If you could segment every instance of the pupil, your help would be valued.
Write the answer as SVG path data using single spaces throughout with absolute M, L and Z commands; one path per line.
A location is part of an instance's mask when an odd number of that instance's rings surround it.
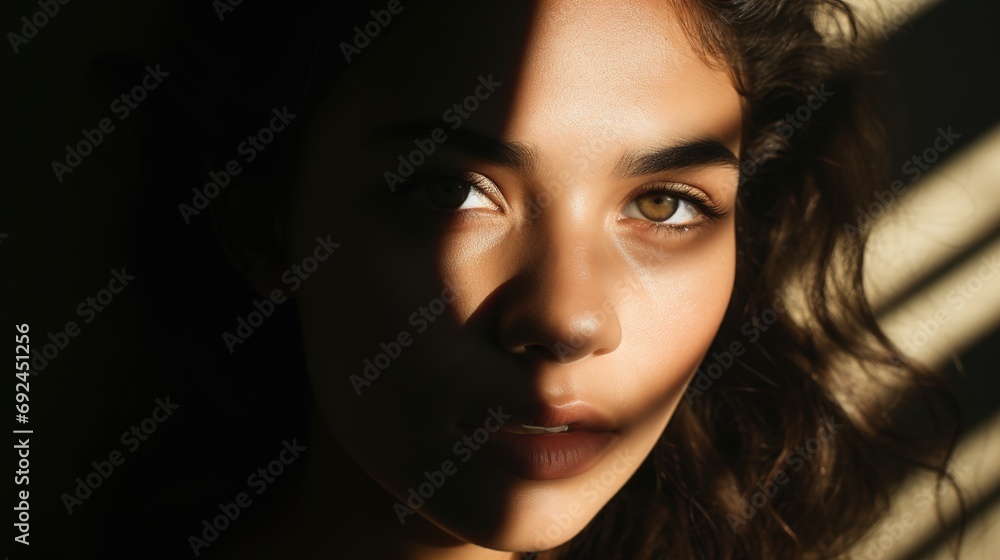
M 430 186 L 427 190 L 428 197 L 433 204 L 442 208 L 453 209 L 459 208 L 468 198 L 470 191 L 470 185 L 463 183 L 442 182 Z
M 655 193 L 650 195 L 645 195 L 639 198 L 638 205 L 641 214 L 646 218 L 650 220 L 660 222 L 668 219 L 675 214 L 678 208 L 679 204 L 677 197 L 672 196 L 661 193 Z

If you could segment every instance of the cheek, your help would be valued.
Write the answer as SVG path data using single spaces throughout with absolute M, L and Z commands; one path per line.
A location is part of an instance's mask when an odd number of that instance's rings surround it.
M 623 400 L 630 402 L 675 402 L 674 396 L 685 387 L 713 341 L 728 307 L 734 283 L 736 258 L 734 220 L 730 217 L 694 240 L 683 249 L 654 259 L 633 260 L 617 288 L 622 297 L 617 306 L 619 320 L 622 327 L 622 343 L 617 353 L 618 359 L 629 362 L 624 370 L 632 374 L 619 382 Z
M 357 222 L 351 235 L 342 242 L 335 263 L 321 270 L 304 282 L 296 295 L 310 372 L 319 389 L 342 410 L 353 410 L 366 416 L 373 414 L 358 402 L 368 403 L 394 398 L 401 381 L 397 373 L 427 344 L 429 331 L 451 331 L 442 325 L 449 323 L 455 297 L 434 263 L 436 254 L 429 242 L 405 242 L 398 236 Z
M 682 390 L 695 371 L 715 337 L 726 311 L 732 291 L 735 267 L 735 250 L 729 237 L 720 235 L 720 239 L 701 250 L 674 255 L 666 265 L 654 273 L 647 272 L 638 277 L 641 287 L 626 295 L 618 309 L 623 332 L 622 345 L 619 350 L 622 359 L 630 362 L 632 375 L 621 383 L 627 400 L 634 402 L 649 399 L 672 401 L 671 394 Z
M 441 297 L 443 284 L 435 275 L 433 240 L 402 236 L 379 217 L 379 211 L 362 211 L 366 206 L 357 200 L 357 195 L 342 189 L 314 188 L 300 196 L 291 212 L 289 262 L 295 262 L 309 251 L 316 236 L 330 234 L 340 245 L 333 257 L 301 283 L 293 294 L 300 318 L 306 360 L 320 409 L 330 423 L 339 426 L 350 426 L 352 419 L 364 420 L 367 432 L 392 431 L 393 415 L 385 411 L 400 410 L 391 403 L 393 383 L 384 383 L 398 368 L 398 360 L 406 355 L 406 343 L 412 346 L 415 333 L 410 321 L 412 315 Z

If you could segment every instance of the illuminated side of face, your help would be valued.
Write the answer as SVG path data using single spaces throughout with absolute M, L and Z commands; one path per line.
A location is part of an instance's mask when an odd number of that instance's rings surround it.
M 406 524 L 419 515 L 461 540 L 499 550 L 536 550 L 557 547 L 578 533 L 627 481 L 657 442 L 722 321 L 733 285 L 735 262 L 734 212 L 741 119 L 741 102 L 726 71 L 709 66 L 690 43 L 671 4 L 649 1 L 605 2 L 538 1 L 519 31 L 509 29 L 509 5 L 467 8 L 462 21 L 491 22 L 480 26 L 456 25 L 444 9 L 407 6 L 407 20 L 361 55 L 309 130 L 301 174 L 291 205 L 287 240 L 291 262 L 301 262 L 327 235 L 340 246 L 296 291 L 310 374 L 324 421 L 353 460 L 402 505 L 385 515 Z M 495 47 L 519 36 L 523 53 Z

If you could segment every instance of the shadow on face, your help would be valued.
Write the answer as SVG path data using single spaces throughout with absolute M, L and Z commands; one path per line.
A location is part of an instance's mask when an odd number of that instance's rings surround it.
M 291 264 L 328 254 L 296 291 L 310 375 L 324 422 L 351 459 L 401 505 L 386 515 L 405 520 L 420 515 L 461 540 L 504 551 L 554 548 L 577 534 L 629 479 L 656 443 L 720 325 L 731 294 L 735 265 L 734 211 L 742 115 L 740 99 L 727 72 L 708 63 L 692 44 L 672 3 L 547 1 L 480 5 L 400 4 L 401 11 L 361 48 L 307 129 L 298 181 L 288 210 L 286 244 Z

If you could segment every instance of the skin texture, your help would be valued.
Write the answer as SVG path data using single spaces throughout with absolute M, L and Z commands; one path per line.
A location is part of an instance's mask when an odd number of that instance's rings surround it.
M 575 536 L 630 477 L 656 443 L 718 329 L 732 292 L 735 264 L 734 209 L 738 176 L 734 167 L 715 162 L 622 178 L 623 160 L 687 141 L 712 140 L 739 155 L 742 106 L 727 71 L 710 66 L 693 48 L 670 3 L 640 1 L 614 2 L 541 1 L 520 12 L 505 6 L 467 7 L 462 21 L 489 21 L 494 25 L 472 28 L 443 21 L 446 8 L 409 6 L 393 32 L 377 39 L 355 62 L 307 130 L 299 176 L 286 216 L 287 263 L 262 264 L 256 283 L 263 291 L 279 285 L 280 271 L 312 254 L 319 236 L 341 244 L 295 292 L 318 413 L 301 484 L 287 496 L 273 527 L 284 549 L 424 558 L 512 558 L 506 551 L 550 549 Z M 458 424 L 483 427 L 491 409 L 513 410 L 542 403 L 556 408 L 583 401 L 613 425 L 618 438 L 585 473 L 555 480 L 528 480 L 498 469 L 474 451 L 467 462 L 454 449 L 463 436 Z M 464 130 L 513 143 L 534 155 L 533 166 L 516 168 L 440 144 L 417 173 L 475 172 L 496 189 L 456 212 L 429 209 L 419 188 L 401 196 L 391 193 L 384 175 L 427 134 L 382 133 L 409 122 L 432 120 L 476 90 L 480 75 L 500 84 L 456 130 L 442 124 L 449 139 Z M 630 206 L 644 185 L 677 182 L 721 210 L 717 219 L 682 205 L 688 229 L 655 228 Z M 401 517 L 395 505 L 449 459 L 457 469 L 414 514 Z M 373 359 L 404 330 L 412 340 L 377 378 L 358 385 L 365 359 Z M 331 509 L 348 512 L 346 525 L 331 530 Z M 245 551 L 267 552 L 262 536 Z M 443 295 L 451 302 L 428 307 Z

